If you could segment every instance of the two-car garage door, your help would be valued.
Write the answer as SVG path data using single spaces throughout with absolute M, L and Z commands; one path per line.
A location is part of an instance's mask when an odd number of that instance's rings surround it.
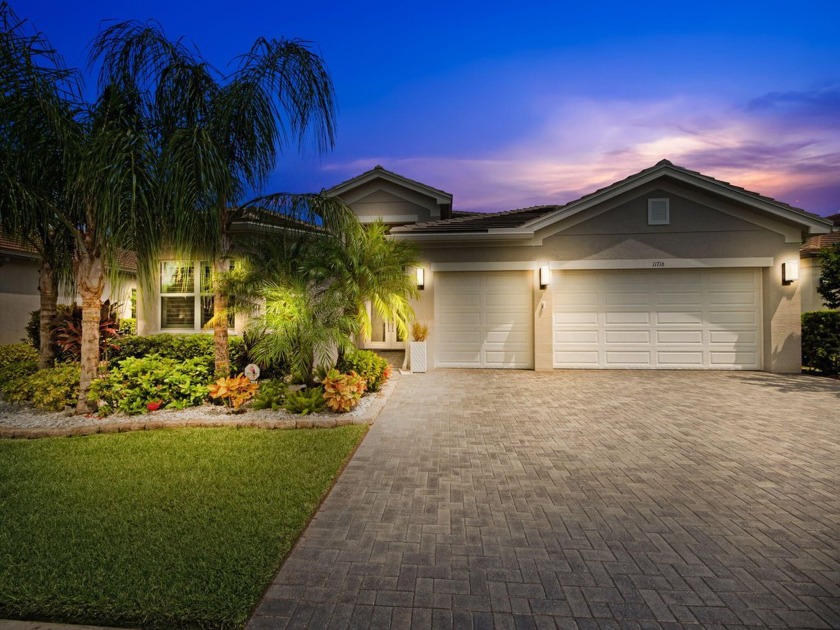
M 554 367 L 563 368 L 703 369 L 761 369 L 760 272 L 756 269 L 593 271 L 563 272 L 557 279 L 559 283 L 554 294 Z
M 761 369 L 761 277 L 759 269 L 562 271 L 554 274 L 551 290 L 553 295 L 553 339 L 544 342 L 553 344 L 554 368 L 704 369 Z M 435 303 L 436 367 L 488 367 L 533 368 L 534 348 L 533 271 L 513 272 L 441 272 L 436 274 Z

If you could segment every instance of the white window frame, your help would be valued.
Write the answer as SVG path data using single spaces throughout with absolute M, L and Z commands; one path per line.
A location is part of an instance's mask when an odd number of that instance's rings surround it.
M 202 307 L 201 298 L 207 296 L 212 297 L 212 292 L 201 293 L 201 276 L 204 265 L 210 265 L 212 270 L 212 263 L 208 261 L 197 260 L 191 261 L 167 260 L 160 262 L 159 275 L 159 328 L 162 332 L 181 333 L 202 332 L 204 329 L 201 324 Z M 163 308 L 163 298 L 193 298 L 194 320 L 192 328 L 163 327 L 163 321 L 164 310 Z M 174 264 L 186 267 L 191 264 L 193 268 L 193 292 L 163 292 L 163 276 L 164 264 Z
M 648 225 L 670 225 L 670 209 L 669 198 L 648 198 Z M 654 202 L 664 202 L 665 206 L 665 216 L 664 220 L 655 220 L 653 216 L 653 208 Z

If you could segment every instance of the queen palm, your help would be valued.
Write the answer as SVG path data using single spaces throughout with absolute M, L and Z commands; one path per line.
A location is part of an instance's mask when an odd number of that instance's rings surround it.
M 31 30 L 5 3 L 0 8 L 0 158 L 0 177 L 3 193 L 0 197 L 0 225 L 5 233 L 30 245 L 39 255 L 40 331 L 39 366 L 45 368 L 53 364 L 54 352 L 50 337 L 52 319 L 55 313 L 60 286 L 72 288 L 72 253 L 74 245 L 67 230 L 56 219 L 54 210 L 67 193 L 67 182 L 64 172 L 61 127 L 55 124 L 56 109 L 64 119 L 69 118 L 68 103 L 76 100 L 77 75 L 63 67 L 58 56 L 41 35 Z
M 81 101 L 78 74 L 65 69 L 56 55 L 42 53 L 51 49 L 43 36 L 26 34 L 5 3 L 1 13 L 9 16 L 0 43 L 3 72 L 3 106 L 0 118 L 2 157 L 24 155 L 30 168 L 47 154 L 55 156 L 58 184 L 32 190 L 25 186 L 11 187 L 0 206 L 0 221 L 15 234 L 29 236 L 34 225 L 48 225 L 72 243 L 72 268 L 83 311 L 79 411 L 87 410 L 87 392 L 99 363 L 99 313 L 106 277 L 119 284 L 119 255 L 127 249 L 137 253 L 139 284 L 149 289 L 157 280 L 157 261 L 166 235 L 180 252 L 210 255 L 220 270 L 230 249 L 229 229 L 238 211 L 232 208 L 247 188 L 263 181 L 273 165 L 279 143 L 291 132 L 300 136 L 313 125 L 320 148 L 333 143 L 332 87 L 319 58 L 300 43 L 259 40 L 231 78 L 226 80 L 181 44 L 168 41 L 156 26 L 121 24 L 107 29 L 94 41 L 93 56 L 104 60 L 97 99 L 91 106 Z M 227 365 L 227 326 L 224 316 L 224 295 L 216 294 L 218 367 Z M 33 101 L 49 132 L 26 124 Z M 3 175 L 15 180 L 14 168 L 3 168 Z
M 127 91 L 150 94 L 148 113 L 158 130 L 164 147 L 171 147 L 172 162 L 161 175 L 168 204 L 175 219 L 171 227 L 171 244 L 181 257 L 206 257 L 213 261 L 215 364 L 217 374 L 229 372 L 227 297 L 218 280 L 228 269 L 233 247 L 232 224 L 244 216 L 244 198 L 263 187 L 281 151 L 289 142 L 301 145 L 311 137 L 320 152 L 334 146 L 334 100 L 332 83 L 321 59 L 305 42 L 261 38 L 237 60 L 235 70 L 227 76 L 215 70 L 195 52 L 167 38 L 158 25 L 128 22 L 115 25 L 103 31 L 93 44 L 93 56 L 102 61 L 102 82 L 123 86 Z

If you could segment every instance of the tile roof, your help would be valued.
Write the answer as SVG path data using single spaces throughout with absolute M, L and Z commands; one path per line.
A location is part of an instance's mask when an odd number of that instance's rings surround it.
M 530 222 L 553 212 L 568 209 L 606 192 L 641 178 L 658 169 L 669 168 L 715 184 L 780 208 L 809 218 L 826 219 L 815 214 L 732 184 L 674 164 L 668 160 L 662 160 L 656 164 L 565 204 L 539 206 L 491 214 L 475 213 L 471 215 L 444 220 L 403 226 L 393 231 L 401 233 L 413 233 L 486 232 L 491 228 L 516 228 L 525 226 Z
M 815 257 L 821 249 L 835 245 L 840 244 L 840 213 L 838 213 L 824 218 L 831 220 L 834 224 L 834 231 L 827 234 L 816 235 L 806 239 L 800 249 L 800 255 L 803 257 Z
M 533 220 L 555 211 L 563 206 L 545 205 L 492 213 L 455 213 L 461 215 L 454 218 L 407 225 L 391 230 L 402 232 L 445 233 L 470 232 L 487 232 L 491 229 L 518 228 Z
M 31 245 L 9 237 L 4 234 L 0 234 L 0 250 L 17 254 L 27 257 L 37 257 L 37 251 Z
M 39 259 L 38 251 L 30 244 L 17 239 L 12 238 L 4 234 L 0 234 L 0 251 L 18 255 L 25 258 L 34 259 Z M 134 252 L 126 250 L 121 250 L 118 255 L 118 261 L 120 269 L 128 273 L 136 274 L 138 270 L 137 258 Z

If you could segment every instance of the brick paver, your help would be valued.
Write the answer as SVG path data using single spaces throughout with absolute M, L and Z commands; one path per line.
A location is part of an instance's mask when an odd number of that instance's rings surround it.
M 382 414 L 270 587 L 248 627 L 539 628 L 839 628 L 840 617 L 840 385 L 834 380 L 749 373 L 559 371 L 550 373 L 508 371 L 440 370 L 402 377 Z

